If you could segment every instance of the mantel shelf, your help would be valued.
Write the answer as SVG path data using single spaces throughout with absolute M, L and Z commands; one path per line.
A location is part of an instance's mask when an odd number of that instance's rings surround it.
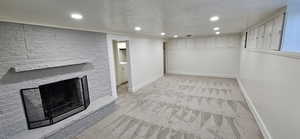
M 90 60 L 88 59 L 68 59 L 70 60 L 56 61 L 42 63 L 26 64 L 15 65 L 15 66 L 11 68 L 16 72 L 24 72 L 28 71 L 39 70 L 51 68 L 61 67 L 75 65 L 85 64 L 90 63 Z

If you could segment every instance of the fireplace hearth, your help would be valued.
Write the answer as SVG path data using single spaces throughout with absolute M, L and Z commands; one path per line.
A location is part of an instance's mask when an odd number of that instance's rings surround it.
M 90 103 L 88 87 L 87 76 L 81 78 L 77 78 L 69 79 L 53 83 L 42 85 L 36 88 L 21 89 L 21 94 L 26 117 L 28 126 L 29 130 L 30 129 L 51 125 L 82 111 L 86 109 Z

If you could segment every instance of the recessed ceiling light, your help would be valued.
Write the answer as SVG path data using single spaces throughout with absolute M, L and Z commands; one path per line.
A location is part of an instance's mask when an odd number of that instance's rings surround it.
M 219 20 L 220 18 L 217 16 L 212 16 L 210 19 L 211 22 L 214 22 Z
M 221 32 L 216 32 L 216 35 L 219 35 L 220 33 Z
M 141 27 L 137 26 L 133 28 L 135 29 L 133 30 L 137 31 L 141 31 L 142 30 Z
M 166 35 L 166 33 L 162 32 L 161 35 L 162 36 Z
M 81 14 L 77 13 L 71 13 L 70 17 L 73 19 L 78 20 L 79 20 L 83 19 L 83 16 Z
M 213 28 L 214 31 L 217 31 L 221 29 L 218 27 Z
M 178 38 L 178 35 L 175 35 L 172 37 L 177 38 Z

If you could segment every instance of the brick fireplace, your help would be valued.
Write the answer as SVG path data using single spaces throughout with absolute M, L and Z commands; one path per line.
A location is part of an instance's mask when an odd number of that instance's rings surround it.
M 75 78 L 56 82 L 44 85 L 40 85 L 39 87 L 35 88 L 21 89 L 21 95 L 26 117 L 28 128 L 31 129 L 50 125 L 58 122 L 73 115 L 86 109 L 90 103 L 88 88 L 87 76 L 80 78 Z
M 61 129 L 74 123 L 81 123 L 74 121 L 82 120 L 97 111 L 101 111 L 102 107 L 113 102 L 109 62 L 106 35 L 105 33 L 90 32 L 31 25 L 6 22 L 0 22 L 0 100 L 0 138 L 7 139 L 7 138 L 44 137 L 63 130 Z M 83 76 L 88 76 L 88 81 L 90 104 L 85 110 L 61 121 L 52 125 L 40 128 L 29 130 L 26 117 L 26 110 L 23 106 L 22 96 L 20 94 L 20 89 L 33 88 L 32 92 L 39 94 L 44 85 L 48 85 L 52 83 L 56 83 L 70 79 L 79 78 L 80 81 Z M 49 115 L 42 113 L 34 116 L 38 119 Z M 81 124 L 71 129 L 74 130 L 85 126 Z M 81 62 L 82 59 L 88 59 L 88 61 Z M 97 117 L 104 114 L 99 112 Z M 66 131 L 71 134 L 74 131 Z M 107 112 L 112 108 L 105 109 Z M 40 97 L 44 97 L 42 93 Z

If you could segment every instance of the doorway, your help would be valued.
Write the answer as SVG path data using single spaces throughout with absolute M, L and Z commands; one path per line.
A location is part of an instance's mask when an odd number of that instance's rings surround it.
M 163 71 L 165 76 L 167 73 L 166 60 L 167 62 L 166 55 L 166 42 L 163 42 Z
M 121 41 L 113 40 L 113 50 L 114 58 L 116 83 L 117 92 L 119 96 L 126 95 L 128 92 L 128 54 L 128 41 Z

